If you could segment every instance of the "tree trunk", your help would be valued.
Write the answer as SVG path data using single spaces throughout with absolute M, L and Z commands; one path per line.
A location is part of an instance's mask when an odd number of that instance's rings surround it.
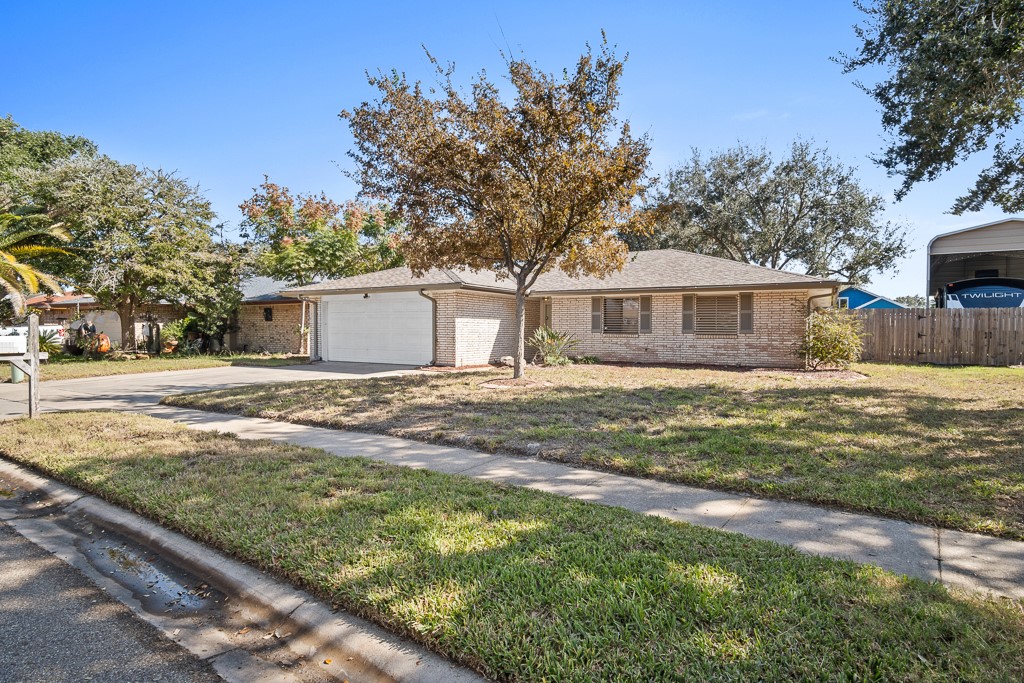
M 514 361 L 514 378 L 519 379 L 525 377 L 525 319 L 526 297 L 525 287 L 521 284 L 518 284 L 516 292 L 516 308 L 515 331 L 516 339 Z
M 121 332 L 121 349 L 135 351 L 137 343 L 135 333 L 135 300 L 132 298 L 128 298 L 121 303 L 117 308 L 117 312 L 120 318 Z

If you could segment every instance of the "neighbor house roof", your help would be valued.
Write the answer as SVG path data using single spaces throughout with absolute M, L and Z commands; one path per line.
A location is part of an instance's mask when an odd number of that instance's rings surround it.
M 67 292 L 59 295 L 40 294 L 32 295 L 26 299 L 26 306 L 40 308 L 44 303 L 53 308 L 70 308 L 76 306 L 101 306 L 92 295 L 74 292 Z M 145 304 L 148 305 L 166 305 L 171 306 L 176 304 L 167 300 L 162 299 L 154 304 Z
M 879 295 L 857 286 L 848 285 L 838 292 L 838 297 L 845 297 L 848 293 L 854 291 L 859 292 L 867 297 L 865 301 L 855 306 L 851 306 L 852 309 L 860 309 L 865 308 L 879 301 L 883 301 L 893 305 L 899 308 L 909 308 L 907 305 L 886 297 Z
M 263 276 L 257 276 L 245 280 L 241 282 L 242 303 L 250 304 L 257 303 L 290 302 L 298 302 L 292 297 L 282 296 L 281 291 L 288 288 L 287 282 Z
M 573 278 L 558 270 L 546 273 L 538 279 L 531 291 L 532 295 L 598 294 L 612 292 L 682 291 L 687 290 L 827 288 L 838 286 L 838 282 L 683 251 L 667 249 L 631 253 L 621 271 L 614 272 L 603 278 L 588 276 Z M 469 289 L 514 293 L 514 284 L 511 279 L 498 280 L 493 272 L 449 269 L 433 269 L 416 279 L 408 267 L 402 267 L 317 284 L 305 287 L 287 289 L 284 293 L 293 295 L 324 294 L 341 291 L 432 289 Z
M 31 296 L 26 299 L 26 304 L 31 307 L 38 307 L 45 303 L 58 308 L 69 307 L 77 305 L 95 305 L 96 301 L 91 295 L 87 295 L 74 292 L 58 295 L 39 294 Z

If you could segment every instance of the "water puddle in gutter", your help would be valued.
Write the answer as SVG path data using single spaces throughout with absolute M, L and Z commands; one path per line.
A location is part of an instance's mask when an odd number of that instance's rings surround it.
M 129 590 L 147 612 L 155 614 L 184 615 L 201 615 L 216 609 L 224 604 L 226 598 L 223 594 L 182 569 L 162 560 L 150 551 L 127 540 L 83 521 L 77 521 L 78 531 L 87 533 L 90 538 L 81 538 L 77 543 L 79 550 L 97 570 L 110 577 Z
M 73 538 L 71 542 L 80 556 L 96 570 L 128 590 L 137 603 L 131 609 L 171 620 L 160 627 L 173 637 L 178 635 L 177 623 L 184 630 L 197 627 L 215 629 L 225 634 L 235 646 L 307 683 L 323 683 L 342 680 L 390 681 L 369 668 L 365 670 L 346 653 L 310 646 L 306 652 L 294 649 L 289 645 L 293 635 L 285 625 L 264 624 L 257 615 L 246 615 L 247 609 L 184 568 L 165 560 L 144 546 L 81 517 L 64 514 L 59 505 L 40 492 L 28 490 L 0 477 L 0 520 L 11 519 L 46 518 Z M 339 673 L 337 677 L 323 668 L 328 664 Z

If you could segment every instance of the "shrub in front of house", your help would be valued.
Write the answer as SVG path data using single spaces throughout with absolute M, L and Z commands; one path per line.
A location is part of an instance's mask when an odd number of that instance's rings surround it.
M 578 340 L 571 333 L 557 331 L 545 326 L 541 326 L 533 334 L 528 341 L 528 345 L 533 346 L 537 351 L 534 357 L 534 362 L 540 360 L 543 364 L 548 366 L 567 365 L 573 363 L 570 355 L 578 344 Z
M 801 349 L 809 368 L 813 370 L 838 367 L 845 369 L 852 363 L 860 360 L 863 349 L 863 321 L 858 315 L 843 309 L 832 308 L 814 312 L 808 317 L 806 329 Z

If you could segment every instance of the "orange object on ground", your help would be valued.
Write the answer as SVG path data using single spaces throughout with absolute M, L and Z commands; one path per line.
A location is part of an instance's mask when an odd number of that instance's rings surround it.
M 97 338 L 97 344 L 96 348 L 97 352 L 101 353 L 105 353 L 110 351 L 111 347 L 111 343 L 109 338 L 106 334 L 100 333 Z

